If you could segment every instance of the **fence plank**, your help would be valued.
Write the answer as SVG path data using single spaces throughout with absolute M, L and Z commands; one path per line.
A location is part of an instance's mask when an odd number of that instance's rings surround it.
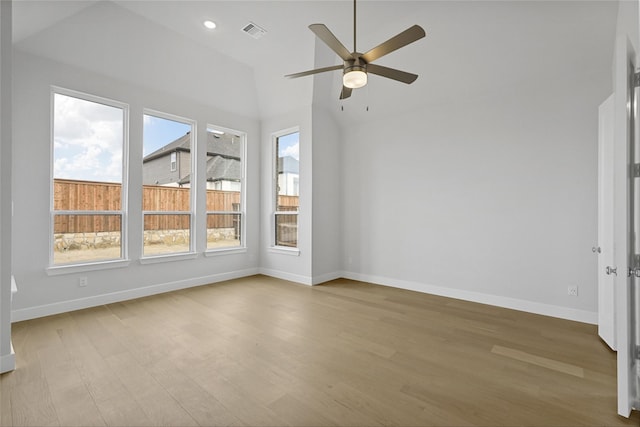
M 115 183 L 54 179 L 54 210 L 116 211 L 121 209 L 121 184 Z M 190 211 L 190 190 L 186 188 L 145 185 L 143 189 L 143 211 Z M 121 227 L 119 215 L 56 215 L 54 219 L 54 233 L 71 233 L 120 231 Z M 240 211 L 241 198 L 239 192 L 233 191 L 207 190 L 206 199 L 206 210 L 231 212 Z M 144 230 L 189 229 L 190 215 L 146 215 L 144 223 Z M 217 214 L 207 216 L 207 228 L 230 228 L 236 226 L 240 216 L 233 214 Z M 299 201 L 298 196 L 278 196 L 278 211 L 298 211 Z

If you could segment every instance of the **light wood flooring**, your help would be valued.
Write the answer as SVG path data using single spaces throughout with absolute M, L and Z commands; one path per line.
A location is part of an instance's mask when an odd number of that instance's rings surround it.
M 636 411 L 629 420 L 616 416 L 615 355 L 599 340 L 595 326 L 347 280 L 337 280 L 321 286 L 308 287 L 261 276 L 257 276 L 13 324 L 13 341 L 17 357 L 17 370 L 0 377 L 0 423 L 4 426 L 90 425 L 249 426 L 595 426 L 640 425 L 640 416 Z

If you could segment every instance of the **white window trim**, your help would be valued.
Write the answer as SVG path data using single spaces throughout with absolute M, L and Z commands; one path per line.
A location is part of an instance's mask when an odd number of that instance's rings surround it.
M 144 265 L 147 264 L 151 264 L 185 260 L 194 259 L 198 257 L 198 253 L 189 251 L 191 252 L 179 252 L 146 256 L 139 259 L 139 263 Z
M 129 104 L 111 99 L 53 85 L 50 88 L 50 177 L 49 252 L 49 266 L 45 269 L 48 275 L 70 273 L 78 271 L 86 271 L 120 267 L 128 265 L 128 204 L 129 168 L 129 119 L 130 109 Z M 54 218 L 56 214 L 84 213 L 88 211 L 54 211 L 54 132 L 55 110 L 55 94 L 72 97 L 121 109 L 123 110 L 123 130 L 121 192 L 121 207 L 119 211 L 89 211 L 89 214 L 98 215 L 105 212 L 109 215 L 121 215 L 121 225 L 120 236 L 121 242 L 121 257 L 116 259 L 62 264 L 54 264 Z M 58 270 L 65 273 L 56 273 Z
M 177 152 L 173 151 L 175 152 L 170 153 L 170 172 L 178 171 L 177 170 L 177 165 L 178 159 Z
M 149 263 L 160 262 L 171 259 L 178 260 L 190 255 L 195 254 L 196 243 L 195 226 L 196 215 L 195 214 L 197 186 L 196 180 L 197 174 L 197 163 L 196 159 L 197 147 L 197 121 L 192 119 L 167 113 L 152 109 L 144 108 L 142 114 L 148 115 L 189 125 L 191 126 L 190 134 L 191 138 L 190 156 L 191 162 L 191 173 L 192 181 L 189 186 L 190 194 L 190 211 L 142 211 L 142 236 L 143 240 L 141 246 L 140 263 L 144 264 Z M 144 255 L 144 219 L 145 215 L 172 215 L 190 215 L 189 235 L 190 239 L 188 252 L 180 252 L 152 255 Z M 176 161 L 178 156 L 176 154 Z
M 295 256 L 299 256 L 300 254 L 300 250 L 301 249 L 297 248 L 282 246 L 272 246 L 267 248 L 268 252 L 273 253 L 285 255 Z
M 247 233 L 246 222 L 246 181 L 247 133 L 245 132 L 211 124 L 207 124 L 207 131 L 211 129 L 239 136 L 242 145 L 241 150 L 241 187 L 240 202 L 241 206 L 239 211 L 205 211 L 205 234 L 207 230 L 206 224 L 209 214 L 229 214 L 240 215 L 240 226 L 241 232 L 240 245 L 226 248 L 207 248 L 206 235 L 205 236 L 205 256 L 223 255 L 235 253 L 246 253 L 246 237 Z M 205 185 L 205 193 L 207 191 Z
M 276 234 L 275 227 L 277 215 L 287 214 L 292 215 L 298 215 L 298 225 L 299 223 L 300 206 L 297 212 L 277 211 L 277 192 L 278 184 L 277 167 L 278 155 L 276 146 L 278 138 L 294 133 L 300 133 L 300 127 L 297 126 L 282 130 L 272 133 L 271 150 L 271 177 L 272 181 L 271 192 L 271 210 L 270 245 L 267 251 L 275 253 L 298 256 L 300 252 L 299 247 L 299 238 L 300 234 L 298 230 L 297 243 L 296 247 L 276 245 Z

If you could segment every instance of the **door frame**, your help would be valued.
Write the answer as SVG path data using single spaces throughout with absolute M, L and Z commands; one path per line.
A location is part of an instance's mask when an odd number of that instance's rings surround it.
M 631 42 L 626 35 L 620 35 L 616 38 L 614 72 L 615 101 L 614 180 L 614 235 L 615 265 L 617 273 L 615 277 L 616 301 L 617 346 L 618 414 L 629 418 L 632 410 L 640 408 L 638 400 L 638 374 L 635 354 L 636 348 L 632 311 L 633 307 L 631 287 L 634 283 L 628 275 L 632 240 L 629 235 L 632 229 L 630 219 L 630 180 L 633 162 L 630 142 L 631 126 L 629 118 L 631 91 L 629 87 L 629 72 L 635 73 L 637 63 L 635 51 Z

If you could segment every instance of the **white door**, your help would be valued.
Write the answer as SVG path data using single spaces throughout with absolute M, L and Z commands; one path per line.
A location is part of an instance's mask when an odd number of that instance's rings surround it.
M 634 81 L 636 66 L 636 53 L 626 36 L 619 36 L 616 41 L 615 63 L 614 148 L 614 165 L 615 169 L 614 184 L 614 226 L 615 264 L 607 267 L 607 272 L 614 276 L 616 295 L 617 359 L 618 401 L 618 414 L 629 418 L 632 409 L 640 409 L 639 387 L 640 379 L 638 359 L 639 337 L 640 330 L 638 310 L 640 306 L 639 296 L 640 266 L 636 261 L 640 258 L 640 240 L 636 236 L 640 228 L 640 179 L 634 165 L 640 163 L 640 153 L 636 133 L 636 91 Z
M 614 247 L 613 243 L 614 227 L 613 217 L 614 211 L 614 94 L 599 106 L 598 168 L 598 246 L 591 249 L 598 255 L 598 333 L 611 349 L 617 350 L 616 341 L 615 314 L 615 297 L 614 276 L 606 273 L 606 266 L 614 266 Z

